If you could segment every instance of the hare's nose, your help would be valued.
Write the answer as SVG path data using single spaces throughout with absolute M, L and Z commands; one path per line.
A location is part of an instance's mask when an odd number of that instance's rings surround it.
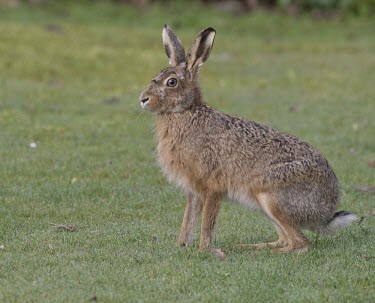
M 141 101 L 143 104 L 147 102 L 149 99 L 149 97 L 145 97 L 147 98 L 143 98 Z

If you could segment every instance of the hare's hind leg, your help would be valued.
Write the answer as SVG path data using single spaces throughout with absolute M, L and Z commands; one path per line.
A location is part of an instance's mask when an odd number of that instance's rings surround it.
M 277 241 L 271 242 L 260 243 L 252 244 L 240 244 L 237 246 L 245 248 L 249 247 L 253 247 L 258 249 L 268 247 L 274 248 L 277 247 L 284 247 L 288 245 L 287 239 L 282 229 L 276 222 L 271 219 L 271 221 L 274 226 L 279 237 Z
M 281 252 L 298 251 L 300 252 L 308 250 L 309 244 L 308 240 L 302 232 L 299 227 L 295 225 L 286 218 L 284 214 L 281 210 L 278 203 L 277 199 L 271 194 L 265 193 L 260 193 L 257 198 L 263 209 L 270 219 L 275 223 L 276 223 L 283 233 L 285 237 L 281 240 L 284 247 L 274 249 L 275 252 Z M 276 228 L 278 232 L 280 237 L 278 229 Z
M 188 246 L 192 243 L 193 235 L 197 220 L 198 217 L 201 212 L 203 204 L 200 198 L 196 195 L 192 193 L 188 194 L 187 202 L 184 215 L 180 233 L 179 240 L 179 245 L 184 246 Z

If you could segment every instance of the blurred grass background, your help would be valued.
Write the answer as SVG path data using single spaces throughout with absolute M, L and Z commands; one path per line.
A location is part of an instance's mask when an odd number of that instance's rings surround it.
M 261 9 L 239 13 L 196 2 L 154 2 L 139 6 L 131 6 L 109 1 L 48 1 L 36 4 L 16 0 L 15 5 L 0 5 L 0 302 L 86 302 L 91 299 L 100 302 L 286 302 L 370 302 L 374 300 L 373 288 L 375 277 L 374 196 L 370 191 L 375 182 L 373 162 L 375 158 L 375 24 L 372 16 L 344 11 L 331 15 L 314 15 L 307 10 L 290 17 L 287 12 Z M 201 72 L 201 82 L 206 101 L 217 109 L 257 121 L 294 134 L 311 143 L 324 153 L 334 168 L 340 181 L 342 192 L 341 208 L 365 216 L 361 226 L 354 226 L 335 235 L 316 239 L 315 234 L 307 234 L 313 244 L 309 254 L 275 255 L 266 250 L 249 253 L 238 250 L 234 244 L 271 241 L 277 238 L 271 225 L 263 216 L 249 212 L 236 205 L 224 203 L 217 227 L 216 245 L 227 253 L 227 261 L 219 262 L 214 256 L 198 253 L 196 240 L 193 248 L 181 249 L 176 246 L 185 200 L 183 194 L 165 180 L 155 162 L 154 116 L 139 109 L 138 96 L 155 74 L 167 64 L 161 40 L 161 28 L 166 23 L 170 24 L 188 49 L 200 29 L 211 26 L 218 31 L 211 57 Z M 53 228 L 52 223 L 76 229 L 72 232 Z

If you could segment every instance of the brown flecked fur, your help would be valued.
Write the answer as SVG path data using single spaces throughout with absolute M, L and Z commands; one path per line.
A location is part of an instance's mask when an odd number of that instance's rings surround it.
M 306 251 L 310 245 L 300 229 L 306 228 L 321 233 L 333 231 L 334 228 L 348 225 L 356 220 L 355 216 L 347 212 L 335 212 L 339 202 L 339 189 L 337 179 L 332 169 L 322 154 L 309 144 L 291 135 L 277 131 L 267 126 L 219 112 L 204 103 L 197 78 L 199 68 L 207 60 L 212 48 L 215 35 L 215 31 L 211 28 L 201 31 L 186 57 L 182 43 L 167 24 L 163 30 L 163 41 L 171 66 L 162 70 L 152 81 L 140 97 L 142 107 L 157 114 L 156 132 L 158 140 L 158 160 L 165 175 L 187 192 L 188 198 L 179 239 L 179 245 L 190 245 L 198 216 L 202 212 L 202 220 L 200 246 L 200 250 L 211 250 L 214 226 L 218 215 L 222 198 L 226 197 L 252 208 L 262 211 L 271 221 L 280 237 L 276 242 L 241 245 L 261 248 L 266 246 L 277 247 L 276 251 Z

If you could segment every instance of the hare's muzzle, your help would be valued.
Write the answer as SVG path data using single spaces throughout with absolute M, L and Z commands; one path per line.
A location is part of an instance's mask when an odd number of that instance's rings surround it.
M 142 96 L 141 94 L 140 99 L 142 108 L 146 109 L 145 108 L 145 107 L 150 98 L 148 97 Z

